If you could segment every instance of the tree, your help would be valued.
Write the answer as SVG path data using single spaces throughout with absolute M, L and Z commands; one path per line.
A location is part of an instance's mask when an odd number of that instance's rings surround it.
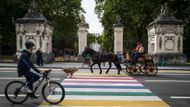
M 174 13 L 173 11 L 174 16 L 187 22 L 189 22 L 190 20 L 190 1 L 186 0 L 135 0 L 137 1 L 129 0 L 95 0 L 96 2 L 96 12 L 101 21 L 104 28 L 104 33 L 106 38 L 110 40 L 112 39 L 110 39 L 113 35 L 113 24 L 114 24 L 116 20 L 116 16 L 120 15 L 122 19 L 122 23 L 124 27 L 124 50 L 132 49 L 137 41 L 141 40 L 146 47 L 147 45 L 147 32 L 146 28 L 149 23 L 155 20 L 160 13 L 160 9 L 162 5 L 166 2 L 168 2 L 169 6 L 169 8 L 174 9 Z M 184 39 L 185 47 L 190 47 L 188 43 L 190 39 L 190 25 L 189 23 L 185 26 L 184 35 Z
M 0 5 L 0 23 L 2 27 L 1 29 L 1 33 L 3 37 L 3 43 L 1 43 L 2 49 L 4 52 L 7 48 L 8 49 L 7 51 L 11 50 L 13 51 L 11 54 L 15 52 L 16 48 L 15 43 L 16 45 L 16 36 L 14 22 L 13 24 L 12 19 L 22 18 L 27 12 L 30 5 L 32 1 L 35 1 L 38 5 L 44 15 L 54 28 L 53 41 L 53 47 L 55 48 L 62 49 L 67 47 L 68 48 L 77 48 L 76 41 L 77 43 L 77 32 L 78 28 L 77 25 L 80 21 L 79 14 L 82 12 L 84 12 L 82 8 L 81 7 L 81 0 L 30 0 L 1 0 Z
M 75 48 L 76 50 L 77 46 L 76 43 L 78 39 L 77 38 L 77 32 L 78 28 L 77 25 L 80 21 L 80 19 L 79 14 L 84 11 L 83 10 L 81 7 L 81 0 L 40 0 L 39 3 L 41 6 L 46 17 L 51 21 L 53 26 L 54 26 L 53 46 L 60 49 L 67 48 Z
M 28 4 L 27 6 L 28 0 L 1 0 L 0 5 L 0 19 L 1 29 L 0 29 L 2 41 L 0 45 L 1 45 L 1 50 L 5 50 L 1 52 L 3 53 L 1 54 L 13 54 L 16 50 L 16 40 L 15 27 L 13 22 L 12 21 L 13 18 L 18 18 L 24 15 L 27 10 Z

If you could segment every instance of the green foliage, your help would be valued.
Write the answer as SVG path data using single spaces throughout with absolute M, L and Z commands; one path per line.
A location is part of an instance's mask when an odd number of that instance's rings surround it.
M 1 40 L 0 45 L 0 49 L 3 48 L 9 48 L 13 50 L 16 50 L 16 42 L 15 27 L 12 21 L 13 18 L 17 18 L 23 16 L 27 10 L 28 4 L 27 6 L 28 0 L 1 0 L 0 5 L 0 33 L 2 37 Z M 1 55 L 1 51 L 0 53 Z
M 95 42 L 96 38 L 93 34 L 89 33 L 87 35 L 87 45 L 89 48 L 90 44 L 91 44 Z
M 79 15 L 83 10 L 81 7 L 81 0 L 40 0 L 39 3 L 40 5 L 41 3 L 41 8 L 42 8 L 45 15 L 52 23 L 52 24 L 54 27 L 53 45 L 53 47 L 55 47 L 61 49 L 68 48 L 72 48 L 77 49 L 77 47 L 76 43 L 78 39 L 77 38 L 77 31 L 78 29 L 77 24 L 78 24 L 80 20 Z
M 155 20 L 160 13 L 160 8 L 166 1 L 171 9 L 173 9 L 173 13 L 175 17 L 182 20 L 190 22 L 190 1 L 188 0 L 135 0 L 137 1 L 129 0 L 95 0 L 96 2 L 96 12 L 101 21 L 104 28 L 105 39 L 106 37 L 107 39 L 103 42 L 109 42 L 107 41 L 106 40 L 112 40 L 111 38 L 113 35 L 113 24 L 114 24 L 116 20 L 116 16 L 120 15 L 122 20 L 122 22 L 124 29 L 124 50 L 128 50 L 135 46 L 136 41 L 142 41 L 145 47 L 146 45 L 147 47 L 147 30 L 146 28 L 148 24 Z M 185 26 L 184 39 L 184 43 L 188 42 L 190 37 L 190 25 L 189 23 Z M 186 47 L 190 47 L 189 44 L 186 46 L 186 43 L 185 46 Z M 109 45 L 113 44 L 113 42 Z
M 78 29 L 77 24 L 78 24 L 80 20 L 79 15 L 81 12 L 84 12 L 82 8 L 81 7 L 81 0 L 1 0 L 0 5 L 0 21 L 1 27 L 0 31 L 3 37 L 3 41 L 0 45 L 3 47 L 8 47 L 15 50 L 16 46 L 15 47 L 16 41 L 15 27 L 12 21 L 12 18 L 16 19 L 18 18 L 22 18 L 27 12 L 30 5 L 31 1 L 35 1 L 38 5 L 44 15 L 54 28 L 53 41 L 53 47 L 56 48 L 60 49 L 67 48 L 72 48 L 77 49 L 77 31 Z

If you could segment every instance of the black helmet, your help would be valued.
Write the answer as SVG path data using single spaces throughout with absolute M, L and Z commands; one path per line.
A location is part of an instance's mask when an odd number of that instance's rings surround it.
M 28 49 L 33 47 L 34 45 L 34 43 L 30 41 L 26 41 L 28 42 L 25 42 L 25 47 Z

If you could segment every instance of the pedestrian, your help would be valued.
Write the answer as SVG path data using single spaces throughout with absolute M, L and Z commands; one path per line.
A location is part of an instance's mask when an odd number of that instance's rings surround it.
M 21 54 L 18 60 L 17 69 L 18 75 L 19 77 L 24 76 L 26 78 L 27 82 L 26 87 L 25 87 L 22 89 L 26 91 L 24 92 L 30 93 L 30 94 L 33 98 L 37 98 L 33 93 L 32 95 L 33 89 L 33 83 L 37 81 L 37 79 L 38 81 L 40 77 L 39 74 L 36 74 L 41 72 L 41 71 L 33 65 L 33 64 L 30 59 L 30 57 L 32 53 L 34 45 L 33 42 L 28 41 L 25 43 L 26 49 L 23 49 L 21 52 Z M 38 73 L 31 72 L 31 68 L 35 71 Z
M 43 66 L 43 54 L 40 48 L 36 51 L 37 59 L 37 65 L 39 66 Z

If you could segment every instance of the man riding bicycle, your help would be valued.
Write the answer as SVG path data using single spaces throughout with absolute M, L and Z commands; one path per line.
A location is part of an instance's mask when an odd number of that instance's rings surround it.
M 34 64 L 30 61 L 30 57 L 32 53 L 34 45 L 33 42 L 29 41 L 28 40 L 25 44 L 26 49 L 23 49 L 21 52 L 21 54 L 18 60 L 17 69 L 18 75 L 19 77 L 24 76 L 25 76 L 26 80 L 28 81 L 24 90 L 28 93 L 32 93 L 33 91 L 33 83 L 37 81 L 38 79 L 39 81 L 40 76 L 37 74 L 38 73 L 42 72 L 41 71 L 33 65 Z M 38 72 L 36 73 L 33 73 L 35 72 L 31 72 L 31 67 L 34 71 Z M 33 97 L 36 97 L 34 94 Z

